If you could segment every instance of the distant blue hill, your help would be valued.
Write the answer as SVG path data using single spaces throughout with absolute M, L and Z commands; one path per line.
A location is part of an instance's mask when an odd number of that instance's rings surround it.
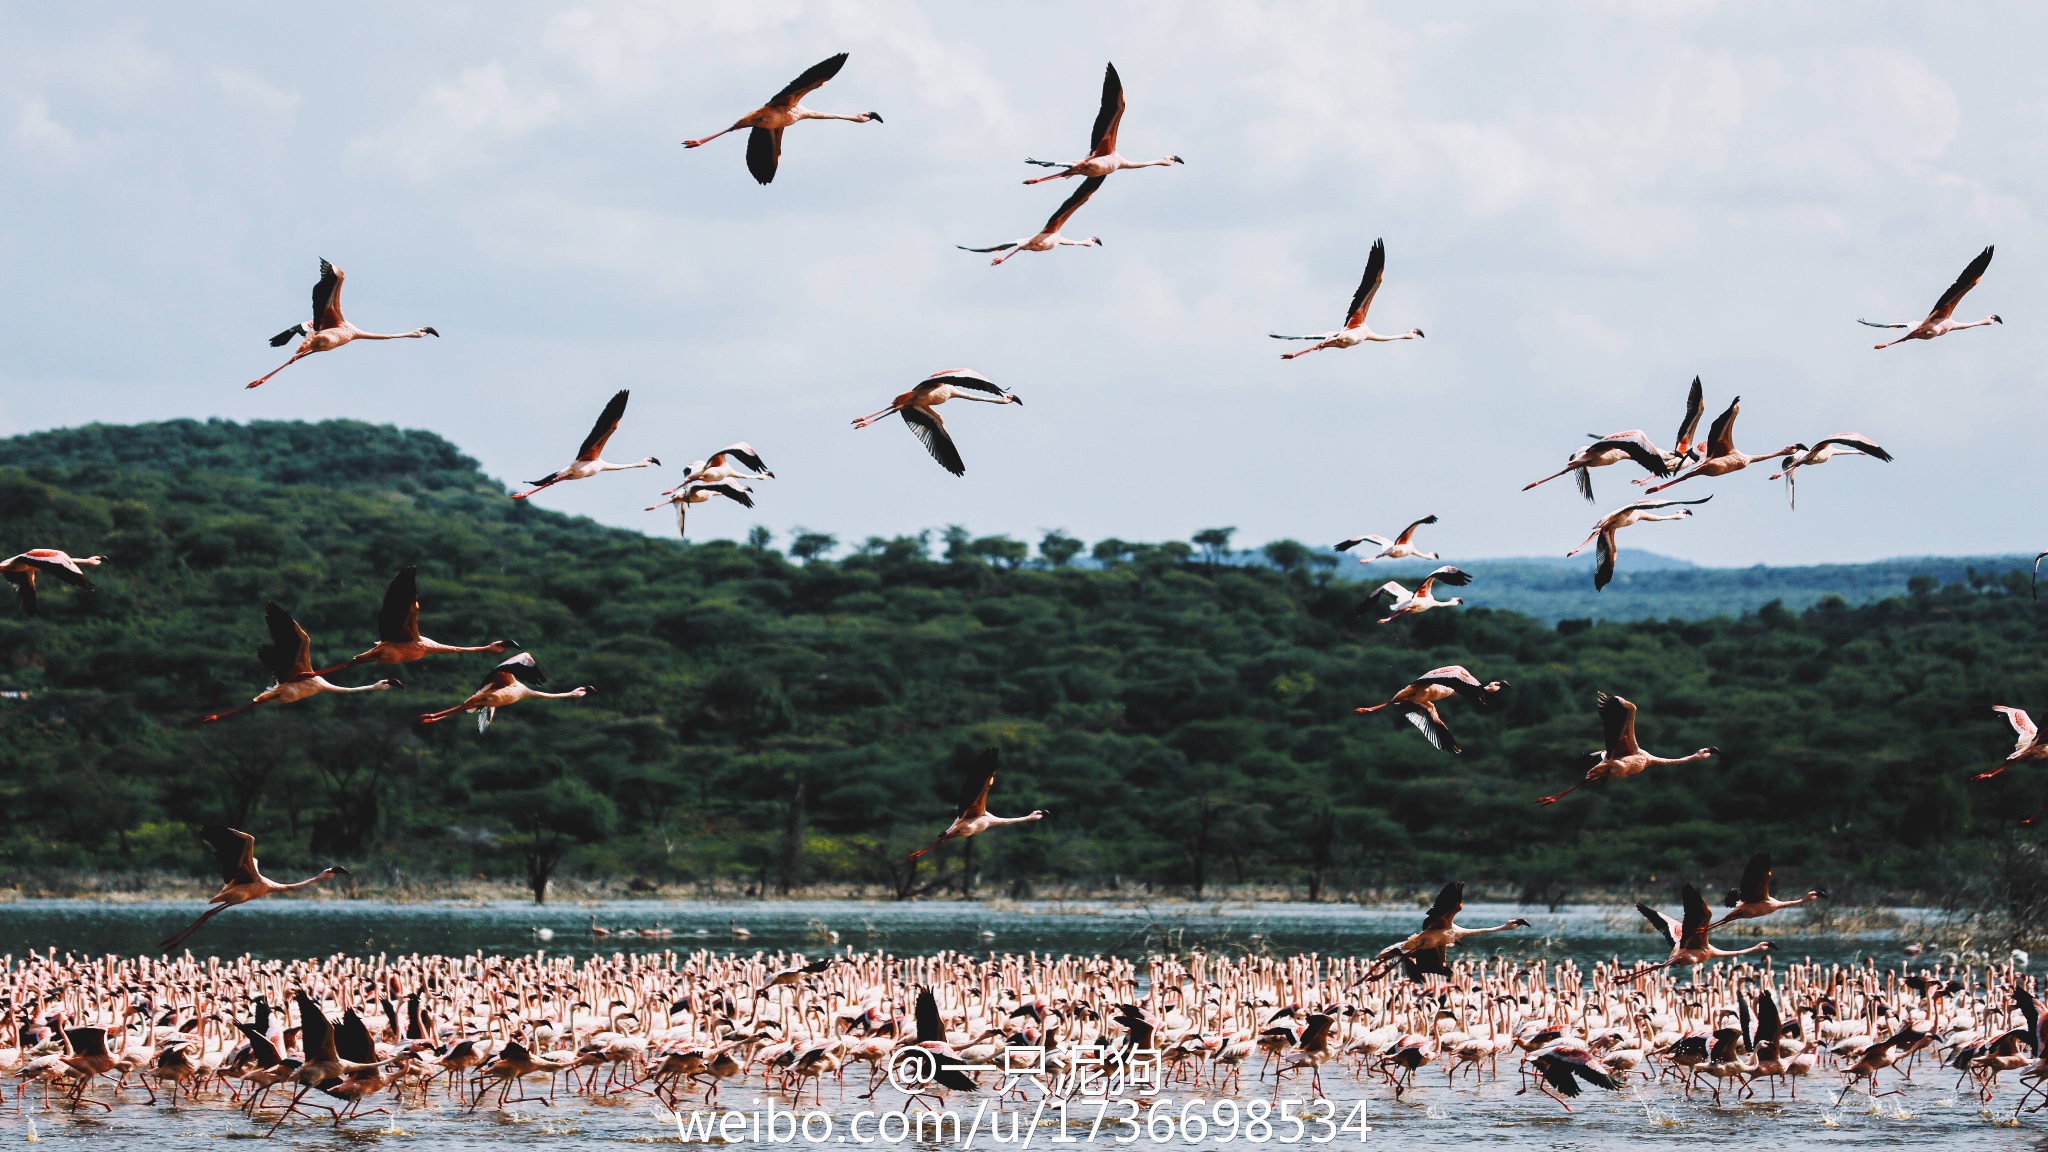
M 1469 587 L 1457 590 L 1468 604 L 1513 611 L 1549 622 L 1576 618 L 1626 620 L 1736 616 L 1777 600 L 1796 612 L 1834 594 L 1853 605 L 1906 594 L 1914 576 L 1930 577 L 1941 585 L 1999 578 L 2012 571 L 2031 572 L 2031 556 L 1896 558 L 1867 563 L 1789 567 L 1713 568 L 1638 550 L 1623 551 L 1613 582 L 1599 593 L 1592 586 L 1592 555 L 1571 558 L 1507 558 L 1455 562 L 1475 578 Z M 1412 585 L 1436 565 L 1430 562 L 1376 563 L 1366 567 L 1345 556 L 1337 571 L 1346 579 L 1376 583 L 1395 578 Z

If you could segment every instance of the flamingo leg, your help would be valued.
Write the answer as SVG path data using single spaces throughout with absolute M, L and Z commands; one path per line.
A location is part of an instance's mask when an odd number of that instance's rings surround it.
M 285 369 L 311 353 L 309 350 L 301 350 L 277 368 L 245 386 L 249 390 L 261 385 Z

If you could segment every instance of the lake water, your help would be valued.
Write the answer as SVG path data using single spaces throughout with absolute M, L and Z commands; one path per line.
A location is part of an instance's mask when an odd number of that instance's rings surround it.
M 824 951 L 848 946 L 906 953 L 997 950 L 1140 955 L 1160 946 L 1354 955 L 1373 952 L 1415 928 L 1421 911 L 1330 905 L 1106 905 L 815 902 L 725 904 L 636 902 L 552 907 L 274 900 L 222 914 L 194 940 L 194 952 L 283 958 L 348 953 L 456 952 L 519 953 L 542 947 L 533 930 L 551 928 L 548 952 L 576 954 L 633 950 Z M 1504 1061 L 1499 1081 L 1449 1088 L 1433 1066 L 1405 1102 L 1330 1068 L 1324 1075 L 1338 1121 L 1358 1117 L 1369 1130 L 1345 1129 L 1330 1148 L 1698 1149 L 1728 1147 L 2005 1149 L 2048 1147 L 2048 1112 L 2007 1127 L 2020 1090 L 2009 1083 L 1990 1112 L 1945 1069 L 1924 1062 L 1904 1092 L 1872 1103 L 1859 1095 L 1831 1107 L 1839 1076 L 1816 1076 L 1797 1099 L 1713 1105 L 1704 1093 L 1690 1100 L 1668 1083 L 1611 1094 L 1588 1091 L 1572 1116 L 1536 1093 L 1517 1097 L 1512 1061 Z M 552 1108 L 534 1102 L 466 1115 L 445 1104 L 359 1118 L 341 1129 L 294 1119 L 277 1136 L 282 1147 L 314 1149 L 446 1149 L 479 1152 L 512 1144 L 580 1150 L 678 1142 L 675 1122 L 642 1096 L 595 1103 L 563 1093 Z M 152 1109 L 132 1090 L 112 1114 L 71 1115 L 60 1110 L 0 1111 L 0 1139 L 38 1138 L 57 1147 L 219 1149 L 219 1140 L 259 1136 L 263 1129 L 219 1103 Z M 197 913 L 200 904 L 26 901 L 0 905 L 0 951 L 142 952 Z M 1462 919 L 1476 925 L 1524 915 L 1533 928 L 1487 939 L 1503 954 L 1558 959 L 1661 958 L 1662 943 L 1635 928 L 1633 911 L 1576 906 L 1556 912 L 1478 904 Z M 1778 956 L 1832 962 L 1899 961 L 1896 933 L 1781 937 Z M 886 1087 L 876 1106 L 859 1100 L 863 1076 L 851 1073 L 843 1087 L 828 1080 L 814 1133 L 856 1152 L 855 1113 L 903 1103 Z M 1090 1137 L 1095 1105 L 1070 1107 L 1068 1139 L 1108 1152 L 1130 1133 L 1110 1116 Z M 614 928 L 663 924 L 679 934 L 664 941 L 590 940 L 591 916 Z M 1180 1087 L 1166 1091 L 1167 1113 L 1211 1114 L 1215 1093 Z M 770 1104 L 758 1081 L 727 1086 L 721 1106 L 752 1111 Z M 964 1120 L 995 1107 L 987 1095 L 951 1103 Z M 1177 1131 L 1163 1142 L 1189 1147 L 1226 1148 L 1213 1132 L 1190 1143 Z M 1028 1132 L 1049 1152 L 1063 1133 L 1049 1122 Z M 754 1139 L 743 1129 L 732 1142 L 761 1150 L 804 1146 Z M 983 1128 L 972 1147 L 1020 1149 L 991 1139 Z M 1247 1072 L 1245 1096 L 1271 1097 Z M 1267 1145 L 1290 1143 L 1284 1121 Z M 920 1147 L 960 1146 L 952 1139 Z

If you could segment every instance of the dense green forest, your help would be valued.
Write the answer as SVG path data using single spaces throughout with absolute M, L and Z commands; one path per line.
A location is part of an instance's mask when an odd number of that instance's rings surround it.
M 1087 885 L 1195 893 L 1246 883 L 1323 896 L 1463 875 L 1542 896 L 1686 875 L 1729 877 L 1751 850 L 1770 848 L 1787 876 L 1895 892 L 1933 889 L 1950 861 L 2048 801 L 2048 773 L 2026 767 L 1984 784 L 1966 778 L 2011 748 L 1991 702 L 2048 707 L 2048 609 L 2028 598 L 2024 575 L 1940 585 L 1859 607 L 1831 599 L 1798 614 L 1772 604 L 1738 619 L 1553 625 L 1499 610 L 1443 610 L 1380 628 L 1356 613 L 1362 592 L 1315 549 L 1283 540 L 1249 563 L 1219 531 L 1186 543 L 1019 541 L 946 529 L 913 538 L 686 543 L 601 526 L 514 501 L 453 446 L 432 435 L 361 424 L 180 422 L 90 427 L 0 440 L 0 544 L 110 555 L 92 594 L 52 584 L 37 618 L 0 612 L 0 688 L 28 695 L 0 701 L 0 866 L 205 869 L 192 824 L 223 820 L 254 831 L 274 872 L 327 860 L 517 878 L 560 857 L 564 872 L 676 882 L 720 876 L 774 891 L 832 880 L 910 895 L 976 878 L 981 892 Z M 403 669 L 406 690 L 266 708 L 211 726 L 196 721 L 270 683 L 255 659 L 266 599 L 290 608 L 313 636 L 316 661 L 335 662 L 369 645 L 383 585 L 401 565 L 419 564 L 425 633 L 453 644 L 510 636 L 533 650 L 557 686 L 591 683 L 595 696 L 509 708 L 483 737 L 468 722 L 419 727 L 416 714 L 461 700 L 496 657 L 441 657 Z M 1722 758 L 1582 792 L 1548 810 L 1532 799 L 1571 780 L 1601 733 L 1592 698 L 1601 689 L 1638 701 L 1644 745 L 1673 756 L 1712 743 Z M 1465 754 L 1438 753 L 1397 717 L 1353 715 L 1426 669 L 1455 662 L 1514 686 L 1497 711 L 1446 705 Z M 944 847 L 911 873 L 904 855 L 944 826 L 985 748 L 1001 749 L 995 812 L 1050 809 L 1047 821 Z

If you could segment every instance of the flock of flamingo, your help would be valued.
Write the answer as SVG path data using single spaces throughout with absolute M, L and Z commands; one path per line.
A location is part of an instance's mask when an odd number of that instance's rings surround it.
M 1278 1099 L 1284 1081 L 1306 1081 L 1319 1099 L 1325 1067 L 1384 1079 L 1400 1098 L 1433 1063 L 1451 1084 L 1500 1076 L 1499 1057 L 1519 1054 L 1519 1078 L 1565 1106 L 1587 1086 L 1618 1091 L 1634 1076 L 1744 1097 L 1831 1069 L 1877 1096 L 1877 1073 L 1942 1059 L 1989 1102 L 2002 1072 L 2022 1073 L 2020 1108 L 2048 1104 L 2048 1052 L 2020 957 L 1982 973 L 1948 965 L 1915 977 L 1863 967 L 1700 965 L 1770 951 L 1770 942 L 1724 950 L 1708 933 L 1826 897 L 1820 889 L 1788 901 L 1771 896 L 1771 860 L 1757 853 L 1718 920 L 1698 889 L 1685 886 L 1680 917 L 1637 905 L 1670 948 L 1660 964 L 1452 962 L 1449 951 L 1471 937 L 1529 927 L 1523 919 L 1481 929 L 1459 926 L 1464 884 L 1447 884 L 1415 933 L 1369 959 L 1154 957 L 1143 968 L 1112 958 L 843 955 L 827 957 L 650 953 L 590 960 L 424 956 L 285 962 L 35 956 L 1 970 L 0 1065 L 50 1096 L 61 1089 L 72 1108 L 114 1106 L 93 1089 L 230 1100 L 255 1115 L 274 1088 L 291 1090 L 271 1129 L 320 1102 L 339 1125 L 381 1094 L 422 1105 L 438 1094 L 467 1110 L 526 1098 L 529 1083 L 587 1095 L 644 1093 L 678 1109 L 684 1093 L 756 1077 L 798 1099 L 864 1063 L 871 1100 L 887 1064 L 908 1048 L 930 1053 L 941 1072 L 918 1096 L 992 1091 L 985 1069 L 1011 1049 L 1085 1050 L 1125 1070 L 1156 1051 L 1168 1085 L 1225 1090 L 1255 1061 Z M 1777 459 L 1791 499 L 1796 472 L 1847 453 L 1892 459 L 1873 439 L 1847 432 L 1753 456 L 1735 448 L 1736 397 L 1697 440 L 1705 393 L 1696 377 L 1669 451 L 1637 429 L 1596 436 L 1530 489 L 1569 474 L 1590 503 L 1592 469 L 1633 462 L 1646 495 Z M 516 651 L 511 639 L 457 647 L 421 635 L 416 567 L 396 573 L 375 616 L 376 643 L 343 663 L 316 668 L 310 636 L 281 606 L 265 605 L 269 641 L 256 654 L 275 682 L 244 705 L 203 718 L 211 723 L 261 705 L 403 688 L 395 676 L 348 688 L 325 677 L 364 663 L 396 667 L 432 656 Z M 983 248 L 997 266 L 1020 253 L 1102 245 L 1062 232 L 1116 171 L 1184 164 L 1179 155 L 1133 162 L 1117 150 L 1126 97 L 1114 65 L 1107 68 L 1086 156 L 1026 182 L 1080 181 L 1036 234 Z M 1020 397 L 972 369 L 937 371 L 853 426 L 899 417 L 941 466 L 960 477 L 966 465 L 936 409 L 952 399 L 1021 406 Z M 746 169 L 764 186 L 777 175 L 785 130 L 806 119 L 882 123 L 879 113 L 818 113 L 801 102 L 843 70 L 844 52 L 808 69 L 765 104 L 688 148 L 746 129 Z M 1393 710 L 1445 754 L 1463 751 L 1439 709 L 1454 698 L 1491 708 L 1511 686 L 1453 666 L 1431 670 L 1360 714 Z M 1549 806 L 1582 787 L 1716 756 L 1713 746 L 1665 759 L 1639 746 L 1632 701 L 1603 691 L 1596 702 L 1605 737 L 1575 784 L 1538 801 Z M 171 954 L 223 910 L 347 874 L 335 866 L 292 884 L 263 876 L 247 832 L 207 827 L 224 882 L 204 914 L 161 944 Z M 775 476 L 752 445 L 738 441 L 690 463 L 661 498 L 683 529 L 688 508 L 721 498 L 752 508 L 752 484 Z M 341 312 L 342 270 L 322 259 L 311 318 L 270 338 L 298 348 L 251 389 L 304 358 L 358 341 L 440 337 L 435 327 L 380 334 L 357 329 Z M 529 699 L 583 698 L 593 686 L 551 693 L 534 655 L 522 650 L 496 664 L 467 699 L 418 717 L 423 725 L 475 713 L 481 734 L 499 709 Z M 630 400 L 625 389 L 611 397 L 572 461 L 510 496 L 517 501 L 601 473 L 663 466 L 653 455 L 625 464 L 603 459 Z M 1376 239 L 1340 329 L 1277 339 L 1309 342 L 1285 358 L 1425 335 L 1374 333 L 1366 317 L 1385 275 L 1386 244 Z M 1686 519 L 1713 497 L 1636 500 L 1602 517 L 1577 549 L 1596 547 L 1595 589 L 1613 580 L 1618 532 L 1637 523 Z M 39 575 L 92 590 L 86 571 L 109 560 L 40 547 L 0 562 L 25 612 L 36 613 Z M 1444 564 L 1412 590 L 1389 580 L 1359 610 L 1386 603 L 1381 625 L 1462 601 L 1434 589 L 1469 585 L 1470 574 Z M 1879 348 L 2003 321 L 1953 318 L 1993 258 L 1986 246 L 1925 317 Z M 1336 544 L 1361 562 L 1439 557 L 1415 542 L 1429 514 L 1391 538 L 1367 533 Z M 992 756 L 981 789 L 930 847 L 1047 815 L 991 816 Z M 2008 764 L 2048 759 L 2048 745 L 2023 710 L 2000 706 L 2020 737 Z M 1056 1063 L 1036 1087 L 1045 1099 L 1074 1093 L 1076 1068 Z M 1671 981 L 1673 968 L 1695 968 L 1692 984 Z

